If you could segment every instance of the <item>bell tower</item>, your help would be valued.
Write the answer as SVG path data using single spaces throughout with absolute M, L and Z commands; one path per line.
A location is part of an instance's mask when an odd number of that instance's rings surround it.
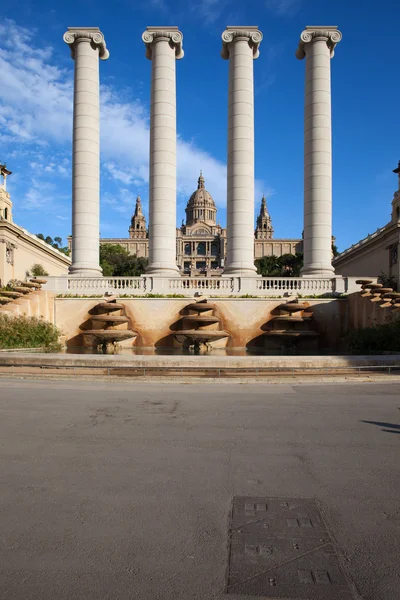
M 0 165 L 0 220 L 7 221 L 12 223 L 12 202 L 9 194 L 6 189 L 6 181 L 8 176 L 13 173 L 7 169 L 5 163 Z
M 257 218 L 257 224 L 255 232 L 255 239 L 272 239 L 273 237 L 274 230 L 273 230 L 271 218 L 268 212 L 267 207 L 265 195 L 264 194 L 262 198 L 260 212 Z
M 147 237 L 147 233 L 146 220 L 142 210 L 141 199 L 138 195 L 136 201 L 135 211 L 131 219 L 131 225 L 129 228 L 129 237 L 137 239 L 144 239 Z

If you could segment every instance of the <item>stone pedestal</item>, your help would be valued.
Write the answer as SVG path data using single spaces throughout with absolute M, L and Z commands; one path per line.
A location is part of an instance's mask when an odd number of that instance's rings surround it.
M 99 265 L 100 189 L 100 181 L 99 177 L 100 167 L 99 110 L 99 59 L 106 60 L 109 56 L 103 35 L 98 28 L 68 28 L 63 39 L 71 47 L 71 55 L 75 62 L 74 90 L 73 139 L 72 179 L 72 264 L 69 270 L 71 274 L 83 276 L 101 276 L 102 272 Z
M 225 264 L 224 275 L 235 275 L 245 277 L 256 277 L 256 270 L 254 263 L 254 103 L 253 60 L 259 56 L 258 49 L 262 39 L 262 34 L 257 27 L 227 27 L 222 36 L 223 46 L 221 54 L 223 59 L 229 59 L 228 122 L 227 192 L 227 256 Z
M 150 126 L 149 193 L 149 262 L 146 273 L 156 276 L 176 276 L 179 272 L 176 263 L 176 77 L 175 60 L 183 57 L 182 41 L 184 37 L 177 27 L 148 27 L 142 36 L 146 49 L 146 56 L 152 63 Z
M 305 105 L 304 124 L 304 265 L 301 271 L 301 276 L 322 278 L 334 276 L 332 264 L 332 158 L 331 135 L 331 84 L 330 61 L 334 54 L 334 48 L 343 37 L 336 27 L 322 27 L 307 27 L 302 33 L 296 55 L 299 59 L 306 58 Z

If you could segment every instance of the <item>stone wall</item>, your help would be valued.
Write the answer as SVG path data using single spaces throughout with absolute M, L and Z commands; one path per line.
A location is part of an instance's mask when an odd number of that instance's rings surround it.
M 52 248 L 52 247 L 16 225 L 4 221 L 0 223 L 0 285 L 5 285 L 12 279 L 24 280 L 26 275 L 26 271 L 29 271 L 35 263 L 41 264 L 48 273 L 53 276 L 60 276 L 68 274 L 68 268 L 71 263 L 70 258 Z

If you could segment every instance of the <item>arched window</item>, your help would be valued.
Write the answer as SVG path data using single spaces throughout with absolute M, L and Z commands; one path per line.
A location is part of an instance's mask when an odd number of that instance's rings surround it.
M 138 230 L 140 228 L 140 224 L 138 222 L 137 227 Z
M 8 218 L 8 209 L 7 206 L 4 210 L 4 217 L 6 221 Z
M 190 255 L 191 253 L 191 245 L 190 243 L 186 243 L 184 247 L 185 256 L 186 255 Z
M 264 224 L 264 229 L 268 228 L 267 227 L 267 225 L 265 222 Z
M 206 244 L 203 242 L 199 242 L 197 246 L 197 255 L 204 256 L 206 255 Z

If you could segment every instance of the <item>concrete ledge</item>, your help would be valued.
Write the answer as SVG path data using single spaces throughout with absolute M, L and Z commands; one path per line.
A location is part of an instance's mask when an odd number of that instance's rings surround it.
M 15 366 L 21 366 L 67 368 L 116 368 L 199 369 L 237 369 L 242 371 L 260 369 L 266 370 L 319 369 L 338 369 L 364 367 L 400 367 L 400 355 L 346 356 L 218 356 L 214 354 L 205 355 L 84 355 L 39 353 L 35 354 L 14 352 L 5 352 L 0 354 L 0 367 Z

